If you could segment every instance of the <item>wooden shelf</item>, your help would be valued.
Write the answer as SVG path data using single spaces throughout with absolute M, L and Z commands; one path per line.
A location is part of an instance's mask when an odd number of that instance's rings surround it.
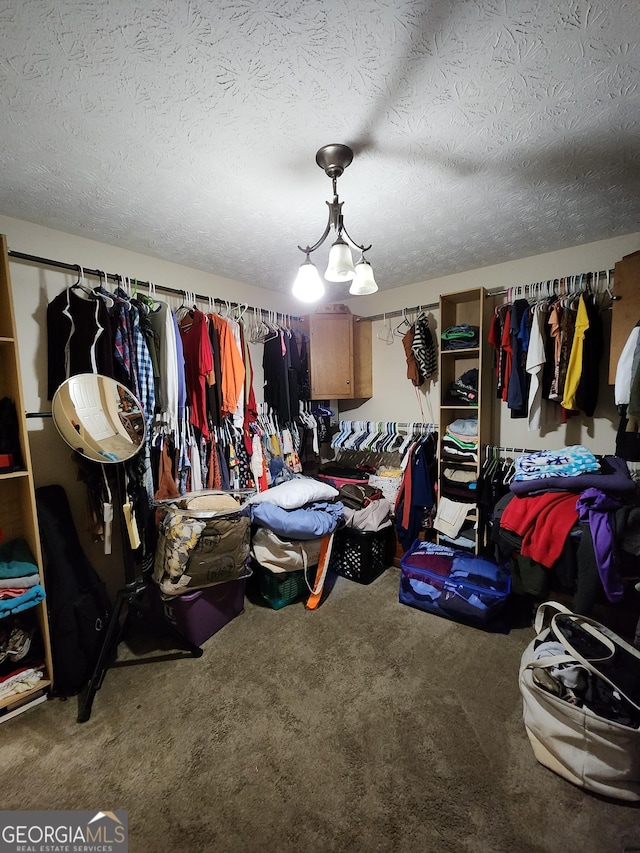
M 29 477 L 29 472 L 25 470 L 20 470 L 18 471 L 2 473 L 0 475 L 0 480 L 6 480 L 20 478 Z
M 487 386 L 490 369 L 487 363 L 489 347 L 486 342 L 488 318 L 485 311 L 486 294 L 484 288 L 478 288 L 460 293 L 448 294 L 440 296 L 440 326 L 442 330 L 464 323 L 479 328 L 478 346 L 455 349 L 440 349 L 439 357 L 440 379 L 439 434 L 440 438 L 439 465 L 439 496 L 447 495 L 441 479 L 443 468 L 456 468 L 474 472 L 479 477 L 483 462 L 483 450 L 490 436 L 490 421 L 491 415 L 490 390 Z M 442 441 L 448 426 L 454 418 L 464 417 L 465 415 L 477 418 L 479 430 L 473 440 L 477 441 L 477 462 L 445 457 L 442 453 Z M 478 369 L 478 403 L 471 405 L 464 403 L 454 404 L 444 401 L 449 398 L 449 386 L 468 369 Z M 466 516 L 466 521 L 478 521 L 476 504 L 471 504 Z M 477 540 L 477 530 L 472 531 L 476 539 L 475 552 L 479 552 L 481 545 Z
M 47 699 L 47 692 L 53 682 L 43 678 L 39 683 L 29 690 L 19 693 L 12 694 L 0 699 L 0 724 Z
M 0 236 L 0 396 L 7 396 L 13 401 L 17 413 L 22 470 L 0 473 L 0 528 L 6 542 L 16 539 L 24 540 L 28 545 L 39 573 L 39 584 L 44 588 L 41 550 L 30 452 L 15 326 L 15 318 L 6 239 L 5 235 Z M 4 721 L 41 700 L 53 683 L 53 670 L 46 601 L 41 601 L 13 616 L 5 616 L 0 622 L 3 626 L 28 613 L 43 649 L 44 678 L 32 689 L 0 698 L 0 709 L 4 709 L 0 721 Z
M 478 406 L 468 405 L 462 404 L 460 405 L 441 405 L 439 409 L 446 410 L 453 410 L 457 411 L 461 410 L 468 411 L 473 411 L 478 412 Z

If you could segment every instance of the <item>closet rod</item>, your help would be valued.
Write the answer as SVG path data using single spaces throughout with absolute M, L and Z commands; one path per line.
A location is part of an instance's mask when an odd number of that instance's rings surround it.
M 427 310 L 439 308 L 439 302 L 431 302 L 433 303 L 423 304 L 409 308 L 398 309 L 391 311 L 368 316 L 357 317 L 357 321 L 375 321 L 402 316 L 423 310 Z M 506 295 L 512 291 L 531 287 L 531 284 L 527 285 L 518 285 L 508 288 L 486 292 L 486 297 L 494 297 Z M 598 271 L 598 277 L 609 275 L 613 275 L 614 270 L 605 271 Z M 567 278 L 570 276 L 563 276 L 562 278 Z M 560 279 L 550 279 L 551 281 Z
M 72 272 L 78 273 L 81 267 L 77 264 L 72 264 L 17 251 L 9 250 L 8 255 L 10 259 L 21 260 L 41 266 L 47 266 Z M 147 281 L 142 281 L 132 277 L 131 280 L 137 282 L 137 285 L 147 288 L 151 287 L 158 291 L 169 294 L 186 295 L 184 290 L 163 285 L 156 285 Z M 122 282 L 122 275 L 107 273 L 101 270 L 82 267 L 84 274 L 99 278 L 106 276 L 108 280 L 115 282 Z M 241 308 L 245 307 L 244 303 L 240 303 L 194 293 L 195 299 L 207 302 L 211 297 L 215 303 L 225 306 L 228 305 L 232 308 Z M 263 314 L 274 314 L 299 322 L 303 318 L 284 312 L 261 308 L 257 308 L 247 305 L 246 310 L 257 311 Z
M 515 454 L 526 454 L 541 453 L 541 448 L 535 449 L 521 447 L 515 446 L 517 447 L 498 446 L 490 444 L 485 445 L 485 453 L 489 455 L 493 452 Z
M 345 424 L 366 423 L 375 427 L 379 424 L 384 425 L 390 425 L 398 429 L 402 429 L 417 428 L 419 431 L 428 428 L 437 429 L 438 424 L 417 421 L 415 422 L 398 422 L 376 421 L 362 421 L 348 420 L 340 420 L 338 424 Z

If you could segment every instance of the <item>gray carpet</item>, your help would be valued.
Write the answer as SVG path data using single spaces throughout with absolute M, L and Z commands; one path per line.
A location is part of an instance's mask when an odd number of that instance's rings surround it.
M 517 675 L 521 652 L 532 636 L 532 628 L 512 630 L 509 635 L 484 633 L 397 603 L 398 569 L 391 569 L 368 587 L 339 578 L 320 610 L 308 613 L 300 603 L 275 611 L 247 601 L 245 611 L 204 644 L 204 657 L 114 666 L 109 670 L 87 724 L 76 724 L 77 700 L 47 702 L 0 726 L 2 808 L 128 810 L 131 851 L 215 851 L 221 853 L 389 853 L 575 851 L 609 853 L 640 851 L 640 809 L 584 793 L 536 763 L 523 727 Z M 128 664 L 127 647 L 121 645 L 121 659 Z

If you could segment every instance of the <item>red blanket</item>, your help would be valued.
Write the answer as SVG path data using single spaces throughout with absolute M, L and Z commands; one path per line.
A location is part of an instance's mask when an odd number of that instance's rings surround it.
M 516 533 L 522 537 L 521 553 L 550 569 L 561 554 L 570 531 L 578 519 L 576 504 L 578 497 L 575 493 L 565 492 L 548 492 L 543 494 L 524 498 L 515 497 L 507 505 L 501 517 L 500 526 Z

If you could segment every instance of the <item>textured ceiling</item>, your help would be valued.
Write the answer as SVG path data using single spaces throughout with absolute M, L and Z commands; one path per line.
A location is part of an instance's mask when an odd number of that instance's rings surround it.
M 325 227 L 331 182 L 315 163 L 316 149 L 340 141 L 352 145 L 357 156 L 337 184 L 347 229 L 355 240 L 374 244 L 369 256 L 381 289 L 640 230 L 640 3 L 636 0 L 238 0 L 144 0 L 0 0 L 0 213 L 193 266 L 278 291 L 288 291 L 303 256 L 295 246 L 316 242 Z M 324 267 L 328 243 L 312 257 Z M 334 284 L 331 296 L 344 295 Z

